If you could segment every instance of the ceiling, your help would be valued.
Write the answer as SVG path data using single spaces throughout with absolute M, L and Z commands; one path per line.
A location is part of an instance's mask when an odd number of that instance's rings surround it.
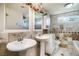
M 56 14 L 63 13 L 71 11 L 79 10 L 79 4 L 77 4 L 77 3 L 73 5 L 73 6 L 69 8 L 65 8 L 64 5 L 67 3 L 43 3 L 42 6 L 47 10 L 49 14 L 53 15 Z
M 75 3 L 77 4 L 75 4 L 70 8 L 66 8 L 63 6 L 67 3 L 42 3 L 42 5 L 44 8 L 45 9 L 46 9 L 49 14 L 53 15 L 67 12 L 77 10 L 79 10 L 79 4 Z M 25 7 L 27 8 L 22 8 L 21 6 L 25 4 L 19 3 L 6 3 L 6 5 L 5 3 L 6 7 L 16 10 L 19 12 L 26 13 L 28 14 L 29 10 L 27 9 L 29 9 L 26 5 Z

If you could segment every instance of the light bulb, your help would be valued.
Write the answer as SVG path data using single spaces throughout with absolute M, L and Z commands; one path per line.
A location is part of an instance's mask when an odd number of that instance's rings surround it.
M 73 3 L 68 3 L 64 5 L 64 7 L 69 8 L 73 6 Z

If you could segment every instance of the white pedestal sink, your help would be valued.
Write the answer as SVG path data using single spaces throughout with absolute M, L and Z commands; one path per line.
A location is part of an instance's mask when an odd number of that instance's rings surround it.
M 38 36 L 36 36 L 36 38 L 39 42 L 40 40 L 40 56 L 45 56 L 45 41 L 50 37 L 46 34 Z
M 14 41 L 7 44 L 7 49 L 10 51 L 19 52 L 20 51 L 27 50 L 27 49 L 32 47 L 36 45 L 37 43 L 35 40 L 31 39 L 22 39 L 24 40 L 17 42 L 19 41 Z

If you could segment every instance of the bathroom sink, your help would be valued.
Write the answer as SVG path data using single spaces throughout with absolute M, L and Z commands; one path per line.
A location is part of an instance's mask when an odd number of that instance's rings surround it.
M 36 41 L 45 41 L 49 38 L 48 34 L 43 34 L 45 35 L 39 35 L 41 36 L 37 35 L 35 38 L 38 40 Z
M 24 40 L 17 42 L 19 41 L 14 41 L 7 44 L 7 49 L 10 51 L 18 52 L 19 51 L 27 50 L 27 49 L 32 47 L 36 45 L 37 43 L 35 40 L 31 39 L 22 39 Z
M 45 42 L 48 38 L 49 40 L 49 35 L 48 34 L 44 34 L 42 35 L 38 35 L 35 37 L 37 41 L 40 41 L 40 56 L 45 56 Z

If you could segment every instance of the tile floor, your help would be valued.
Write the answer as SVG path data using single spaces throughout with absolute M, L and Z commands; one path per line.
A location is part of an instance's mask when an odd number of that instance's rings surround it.
M 65 48 L 59 48 L 59 51 L 58 49 L 57 53 L 54 54 L 54 56 L 70 56 L 71 52 L 69 49 Z
M 53 56 L 79 56 L 79 53 L 76 49 L 73 44 L 73 42 L 63 42 L 66 43 L 68 46 L 68 48 L 59 47 L 59 46 L 55 49 L 52 55 Z M 60 41 L 57 41 L 58 45 L 60 44 Z
M 75 49 L 73 45 L 68 48 L 64 48 L 60 47 L 56 50 L 52 56 L 79 56 L 79 52 Z

